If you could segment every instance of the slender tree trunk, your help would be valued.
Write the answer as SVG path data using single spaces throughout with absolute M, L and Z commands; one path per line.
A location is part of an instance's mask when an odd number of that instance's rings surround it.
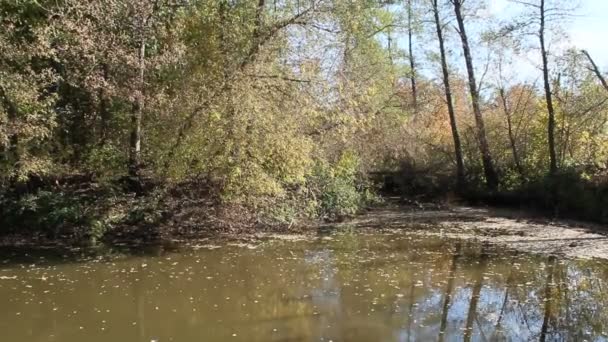
M 477 137 L 482 158 L 483 167 L 487 185 L 490 190 L 496 190 L 498 186 L 498 177 L 494 167 L 487 139 L 485 128 L 485 124 L 482 115 L 480 106 L 479 93 L 477 87 L 472 58 L 464 23 L 464 18 L 462 14 L 462 0 L 451 0 L 453 4 L 463 48 L 469 82 L 469 88 L 471 96 L 473 110 L 477 128 Z
M 413 21 L 412 17 L 413 13 L 412 8 L 412 0 L 407 0 L 408 24 L 408 48 L 410 67 L 410 80 L 412 92 L 412 101 L 413 107 L 415 112 L 417 112 L 418 106 L 417 92 L 416 73 L 416 68 L 415 59 L 413 51 Z
M 587 58 L 592 66 L 592 70 L 593 70 L 596 76 L 600 81 L 605 90 L 608 91 L 608 84 L 604 77 L 603 76 L 597 65 L 590 55 L 587 50 L 582 50 L 582 52 Z
M 258 0 L 258 4 L 257 6 L 254 27 L 254 43 L 258 43 L 256 41 L 259 37 L 261 32 L 263 15 L 265 7 L 265 0 Z
M 107 93 L 105 87 L 101 87 L 99 91 L 99 104 L 100 124 L 99 145 L 104 146 L 107 140 L 110 117 L 109 102 L 107 98 Z M 103 76 L 105 81 L 107 81 L 109 76 L 108 64 L 104 62 L 102 65 Z
M 145 62 L 146 42 L 142 32 L 142 36 L 139 48 L 139 60 L 137 86 L 137 92 L 135 102 L 133 106 L 133 111 L 131 117 L 130 153 L 129 160 L 129 176 L 132 178 L 138 178 L 141 164 L 141 140 L 142 120 L 145 101 L 144 97 L 145 75 Z
M 499 91 L 504 113 L 506 117 L 507 122 L 508 134 L 510 144 L 516 168 L 523 181 L 525 177 L 522 165 L 520 159 L 516 144 L 516 140 L 513 132 L 512 123 L 511 113 L 508 107 L 506 96 L 504 88 L 501 88 Z
M 223 81 L 224 83 L 228 82 L 229 74 L 230 76 L 231 60 L 226 43 L 228 42 L 226 39 L 226 34 L 227 26 L 224 24 L 227 20 L 228 9 L 229 11 L 227 0 L 222 0 L 219 5 L 219 33 L 219 37 L 220 51 L 223 56 L 223 74 L 224 78 Z
M 454 142 L 454 149 L 457 168 L 457 183 L 458 191 L 460 192 L 464 191 L 465 181 L 464 166 L 461 142 L 458 130 L 452 96 L 449 78 L 449 72 L 448 68 L 443 35 L 443 31 L 439 14 L 438 0 L 431 0 L 434 16 L 437 36 L 438 38 L 440 51 L 442 71 L 446 102 L 449 116 L 451 129 Z
M 545 33 L 546 17 L 545 0 L 540 0 L 540 23 L 539 36 L 543 69 L 544 88 L 548 113 L 548 144 L 550 160 L 550 175 L 556 175 L 558 168 L 554 134 L 555 128 L 555 114 L 551 90 L 547 52 L 545 44 Z
M 392 51 L 392 37 L 391 32 L 392 31 L 388 30 L 387 35 L 387 46 L 389 61 L 391 67 L 394 66 L 393 54 Z
M 12 164 L 11 167 L 17 175 L 19 173 L 20 163 L 20 155 L 18 146 L 19 144 L 19 138 L 16 132 L 11 132 L 9 136 L 9 146 L 4 154 L 4 158 L 7 162 Z M 0 100 L 7 114 L 8 124 L 14 124 L 17 119 L 18 113 L 18 109 L 8 96 L 8 95 L 2 86 L 0 86 Z M 18 178 L 15 177 L 11 177 L 10 182 L 14 184 Z

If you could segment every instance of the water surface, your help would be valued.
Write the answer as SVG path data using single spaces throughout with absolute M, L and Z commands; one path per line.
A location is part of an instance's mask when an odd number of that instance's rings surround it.
M 0 251 L 0 328 L 3 341 L 59 341 L 64 342 L 105 341 L 447 341 L 608 340 L 608 295 L 605 290 L 608 266 L 599 261 L 558 259 L 554 257 L 523 254 L 492 246 L 405 234 L 384 234 L 348 233 L 322 237 L 308 241 L 271 241 L 245 246 L 228 245 L 208 246 L 194 250 L 166 251 L 161 248 L 136 256 L 120 253 L 108 256 L 59 256 L 46 253 Z

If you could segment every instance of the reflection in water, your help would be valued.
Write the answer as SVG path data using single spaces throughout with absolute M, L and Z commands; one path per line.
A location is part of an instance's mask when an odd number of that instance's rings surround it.
M 541 329 L 540 337 L 539 341 L 543 342 L 546 341 L 548 327 L 551 313 L 551 309 L 554 298 L 552 294 L 553 278 L 554 269 L 555 265 L 555 256 L 550 256 L 546 267 L 547 271 L 547 279 L 545 284 L 544 299 L 544 312 L 543 321 Z
M 48 253 L 23 258 L 6 251 L 0 254 L 0 327 L 5 341 L 201 341 L 438 341 L 569 340 L 607 341 L 608 298 L 603 289 L 608 267 L 596 261 L 569 260 L 520 254 L 477 244 L 403 234 L 343 234 L 305 242 L 269 241 L 252 248 L 225 245 L 220 248 L 157 253 L 153 255 L 129 256 L 119 253 L 99 258 L 51 257 Z
M 464 335 L 464 341 L 467 342 L 471 341 L 473 330 L 473 324 L 476 319 L 479 325 L 480 325 L 477 319 L 477 308 L 482 287 L 483 275 L 486 268 L 487 255 L 483 249 L 478 260 L 479 266 L 479 270 L 475 272 L 474 280 L 474 284 L 469 305 L 465 330 Z M 485 341 L 486 340 L 483 334 L 483 329 L 480 329 L 480 333 Z
M 440 328 L 438 341 L 443 342 L 445 338 L 447 323 L 448 314 L 450 303 L 452 298 L 452 294 L 454 286 L 454 279 L 457 266 L 457 262 L 460 254 L 461 244 L 456 242 L 456 248 L 453 253 L 453 257 L 451 263 L 450 270 L 448 274 L 447 287 L 444 295 L 444 299 L 442 309 L 441 323 Z

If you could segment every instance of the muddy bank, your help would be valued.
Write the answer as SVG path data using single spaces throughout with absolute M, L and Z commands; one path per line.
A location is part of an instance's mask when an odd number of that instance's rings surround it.
M 476 240 L 482 242 L 494 243 L 525 252 L 553 254 L 571 257 L 608 259 L 608 227 L 569 220 L 552 220 L 524 211 L 490 208 L 477 208 L 461 206 L 442 207 L 430 206 L 426 208 L 391 204 L 378 208 L 371 209 L 366 214 L 337 226 L 344 228 L 348 227 L 359 229 L 377 229 L 385 231 L 403 230 L 419 234 Z
M 273 239 L 304 240 L 322 238 L 337 230 L 401 232 L 423 235 L 465 239 L 497 244 L 517 250 L 534 253 L 553 254 L 571 257 L 608 259 L 608 227 L 569 220 L 554 220 L 525 211 L 477 207 L 425 205 L 402 205 L 390 200 L 384 205 L 369 209 L 361 215 L 337 224 L 321 224 L 310 222 L 306 225 L 283 227 L 243 224 L 242 211 L 231 208 L 229 217 L 242 216 L 238 219 L 219 222 L 212 220 L 193 220 L 183 216 L 181 212 L 192 213 L 184 210 L 174 210 L 174 219 L 161 225 L 153 224 L 117 227 L 101 241 L 107 246 L 136 246 L 205 247 L 227 242 L 253 246 L 258 242 Z M 0 237 L 0 247 L 62 248 L 87 248 L 92 247 L 72 237 L 50 237 L 40 234 L 34 236 L 17 234 Z M 197 202 L 197 211 L 205 210 L 206 214 L 193 216 L 213 218 L 215 212 Z

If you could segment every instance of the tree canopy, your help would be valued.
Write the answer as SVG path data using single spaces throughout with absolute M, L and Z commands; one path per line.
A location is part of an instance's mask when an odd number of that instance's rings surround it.
M 34 182 L 80 175 L 104 184 L 126 179 L 129 191 L 141 192 L 147 181 L 167 188 L 203 178 L 224 203 L 240 204 L 291 222 L 295 216 L 330 216 L 354 213 L 372 191 L 373 174 L 398 172 L 401 186 L 413 191 L 481 189 L 487 186 L 493 192 L 516 191 L 549 181 L 556 197 L 558 175 L 568 172 L 582 181 L 601 182 L 608 166 L 608 97 L 602 71 L 588 53 L 549 44 L 563 35 L 554 21 L 567 20 L 572 8 L 555 0 L 514 1 L 510 3 L 518 14 L 508 19 L 496 18 L 487 12 L 488 0 L 347 1 L 325 0 L 242 1 L 238 0 L 102 0 L 91 2 L 76 0 L 13 0 L 0 2 L 0 183 L 5 192 L 29 186 Z M 539 61 L 537 73 L 517 74 L 518 64 L 529 55 Z

